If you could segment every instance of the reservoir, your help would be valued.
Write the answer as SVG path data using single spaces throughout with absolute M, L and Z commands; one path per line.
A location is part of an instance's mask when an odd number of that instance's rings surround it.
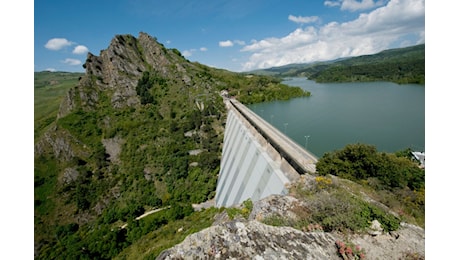
M 310 97 L 295 98 L 288 101 L 277 101 L 248 105 L 249 108 L 300 145 L 320 158 L 324 153 L 342 149 L 346 144 L 359 143 L 374 145 L 378 151 L 391 153 L 409 148 L 416 151 L 425 151 L 425 85 L 409 84 L 399 85 L 389 82 L 318 83 L 303 77 L 285 79 L 283 83 L 292 86 L 297 86 L 312 93 Z

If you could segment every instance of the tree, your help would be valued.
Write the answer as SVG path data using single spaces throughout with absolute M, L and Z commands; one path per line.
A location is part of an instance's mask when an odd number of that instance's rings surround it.
M 155 102 L 154 101 L 153 96 L 151 95 L 149 91 L 152 87 L 153 83 L 150 78 L 150 74 L 148 71 L 144 71 L 142 77 L 138 82 L 136 89 L 137 94 L 139 95 L 141 100 L 141 104 L 146 104 Z
M 355 181 L 360 180 L 367 180 L 370 178 L 377 178 L 383 186 L 380 188 L 402 188 L 409 186 L 411 189 L 424 187 L 424 171 L 417 167 L 416 163 L 405 157 L 398 157 L 394 154 L 382 153 L 378 152 L 375 146 L 363 144 L 350 144 L 345 146 L 342 150 L 335 151 L 331 153 L 325 153 L 323 157 L 319 159 L 316 165 L 318 175 L 325 175 L 330 174 Z

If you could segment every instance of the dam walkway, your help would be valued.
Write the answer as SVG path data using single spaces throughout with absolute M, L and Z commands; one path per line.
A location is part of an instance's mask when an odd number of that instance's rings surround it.
M 216 206 L 231 206 L 242 202 L 247 199 L 258 200 L 273 194 L 286 194 L 288 185 L 297 180 L 301 175 L 315 173 L 317 157 L 299 145 L 235 99 L 224 98 L 228 113 L 224 136 L 224 143 L 215 201 Z

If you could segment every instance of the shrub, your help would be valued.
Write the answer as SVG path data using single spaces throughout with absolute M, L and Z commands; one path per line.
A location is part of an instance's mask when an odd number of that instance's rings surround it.
M 241 208 L 235 207 L 227 208 L 226 211 L 230 219 L 234 219 L 237 216 L 241 216 L 246 219 L 247 219 L 252 211 L 253 205 L 252 201 L 249 198 L 242 203 L 242 207 Z
M 399 219 L 388 213 L 376 206 L 344 192 L 337 192 L 337 191 L 331 194 L 327 193 L 321 193 L 310 199 L 307 206 L 310 213 L 304 216 L 302 220 L 305 223 L 318 223 L 326 231 L 352 231 L 357 232 L 365 230 L 369 225 L 372 220 L 377 219 L 382 225 L 385 231 L 389 231 L 396 230 L 399 226 Z
M 355 181 L 366 180 L 370 178 L 378 178 L 381 188 L 386 189 L 403 188 L 407 186 L 412 189 L 419 189 L 424 187 L 424 171 L 417 166 L 412 160 L 405 157 L 387 153 L 379 153 L 374 146 L 359 143 L 346 145 L 342 150 L 335 151 L 331 153 L 325 153 L 323 157 L 319 159 L 316 165 L 317 173 L 323 176 L 330 174 Z
M 262 221 L 263 224 L 274 226 L 291 226 L 291 223 L 285 218 L 281 216 L 274 214 L 264 218 Z
M 341 258 L 345 260 L 352 259 L 365 259 L 365 253 L 363 249 L 358 245 L 354 245 L 353 243 L 349 242 L 345 242 L 338 240 L 337 240 L 335 244 L 337 248 L 338 254 Z
M 317 176 L 316 178 L 315 176 L 316 186 L 319 190 L 328 188 L 329 187 L 332 185 L 332 179 L 327 177 L 321 176 Z

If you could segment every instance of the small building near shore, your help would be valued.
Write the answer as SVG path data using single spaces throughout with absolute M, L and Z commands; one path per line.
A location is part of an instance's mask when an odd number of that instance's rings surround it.
M 229 93 L 228 92 L 227 90 L 222 90 L 220 93 L 221 96 L 227 98 L 228 98 Z
M 424 168 L 425 166 L 425 153 L 423 152 L 411 152 L 411 153 L 414 157 L 414 158 L 420 162 L 420 166 Z

